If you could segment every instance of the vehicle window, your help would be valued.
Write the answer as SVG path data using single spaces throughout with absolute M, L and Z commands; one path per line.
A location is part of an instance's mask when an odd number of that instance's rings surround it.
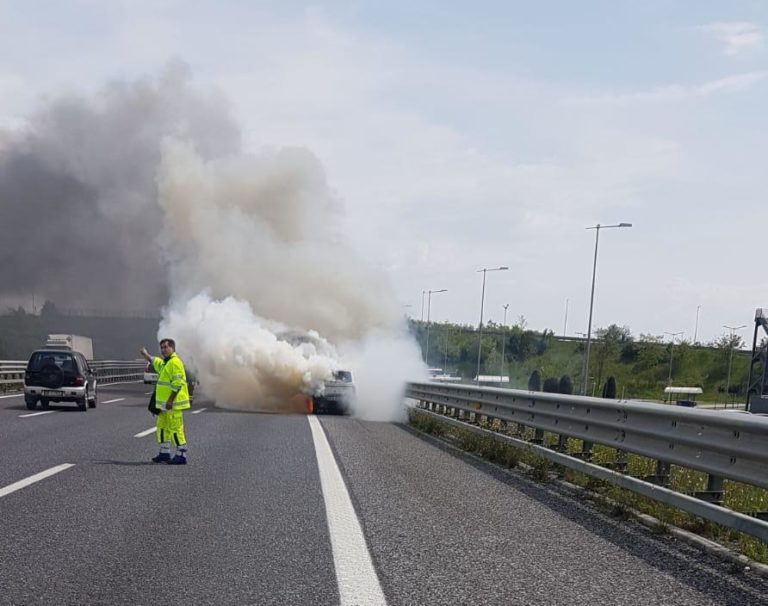
M 89 371 L 89 367 L 87 361 L 83 355 L 79 353 L 75 356 L 78 362 L 78 366 L 81 374 L 87 374 Z
M 48 365 L 54 365 L 66 372 L 75 372 L 76 368 L 75 362 L 72 354 L 64 352 L 34 352 L 31 357 L 28 364 L 28 370 L 33 371 L 38 371 Z
M 335 371 L 333 374 L 335 380 L 345 382 L 352 382 L 351 372 L 347 371 Z

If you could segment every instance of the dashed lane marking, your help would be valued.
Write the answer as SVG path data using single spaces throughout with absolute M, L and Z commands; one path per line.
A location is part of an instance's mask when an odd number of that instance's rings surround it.
M 58 411 L 50 410 L 48 411 L 44 411 L 40 412 L 30 413 L 19 415 L 19 418 L 23 418 L 32 417 L 56 413 Z
M 65 463 L 51 468 L 33 475 L 0 489 L 0 497 L 3 497 L 32 484 L 49 477 L 74 466 L 74 464 Z
M 308 416 L 315 449 L 325 506 L 341 606 L 386 606 L 386 600 L 368 550 L 363 532 L 341 474 L 321 424 L 315 416 Z
M 151 428 L 146 430 L 138 433 L 134 435 L 135 438 L 139 438 L 144 437 L 153 433 L 156 431 L 156 430 L 155 426 Z
M 19 393 L 7 395 L 0 396 L 0 399 L 4 399 L 8 398 L 19 397 L 24 395 L 22 391 L 21 393 Z
M 191 414 L 198 414 L 202 412 L 207 409 L 204 407 L 197 410 L 191 412 Z
M 118 399 L 114 399 L 106 401 L 101 402 L 101 404 L 108 404 L 126 400 L 124 399 L 126 398 L 116 398 Z

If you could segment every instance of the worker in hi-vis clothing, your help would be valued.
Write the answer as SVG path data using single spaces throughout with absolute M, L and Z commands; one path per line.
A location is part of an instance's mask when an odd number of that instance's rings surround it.
M 175 341 L 171 339 L 164 339 L 160 341 L 161 358 L 151 356 L 145 347 L 140 350 L 141 355 L 152 364 L 154 370 L 158 375 L 155 391 L 155 406 L 158 412 L 156 423 L 156 435 L 160 450 L 159 454 L 151 459 L 155 463 L 166 463 L 174 465 L 186 464 L 187 446 L 184 431 L 182 411 L 191 407 L 185 369 L 182 361 L 175 351 Z M 173 458 L 169 455 L 171 442 L 175 444 L 176 452 Z

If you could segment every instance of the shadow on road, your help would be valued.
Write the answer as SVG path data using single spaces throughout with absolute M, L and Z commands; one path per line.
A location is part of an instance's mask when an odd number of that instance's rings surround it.
M 168 465 L 158 464 L 151 461 L 130 461 L 108 460 L 101 460 L 92 462 L 96 465 L 104 465 L 127 466 L 149 466 L 164 467 L 168 467 Z

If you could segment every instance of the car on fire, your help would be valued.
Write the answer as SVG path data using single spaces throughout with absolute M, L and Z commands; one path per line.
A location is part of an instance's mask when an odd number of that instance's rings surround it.
M 315 414 L 337 414 L 344 415 L 350 413 L 355 401 L 356 392 L 352 377 L 352 373 L 347 370 L 337 370 L 333 372 L 332 377 L 324 381 L 324 384 L 321 392 L 312 396 L 312 412 Z

